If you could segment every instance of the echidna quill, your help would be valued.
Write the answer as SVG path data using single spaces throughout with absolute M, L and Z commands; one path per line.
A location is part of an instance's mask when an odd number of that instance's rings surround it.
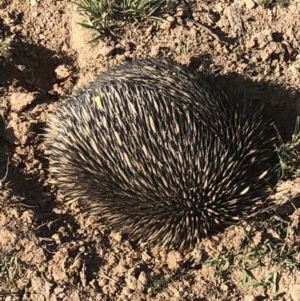
M 82 208 L 98 216 L 100 221 L 118 231 L 126 232 L 131 240 L 141 244 L 158 245 L 162 247 L 180 249 L 194 246 L 204 237 L 227 227 L 259 211 L 261 199 L 257 192 L 270 178 L 275 149 L 273 145 L 276 135 L 270 122 L 262 113 L 261 108 L 233 89 L 217 83 L 211 78 L 170 60 L 158 59 L 144 59 L 125 63 L 103 74 L 87 88 L 81 88 L 67 103 L 61 104 L 50 118 L 47 129 L 46 142 L 49 155 L 49 167 L 53 183 L 60 187 L 66 201 L 78 200 Z

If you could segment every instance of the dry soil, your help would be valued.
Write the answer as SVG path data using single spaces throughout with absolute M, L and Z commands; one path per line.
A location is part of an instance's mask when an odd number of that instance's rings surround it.
M 191 1 L 178 7 L 174 15 L 165 17 L 170 23 L 134 20 L 121 23 L 115 37 L 104 38 L 95 47 L 89 46 L 90 32 L 77 25 L 80 20 L 72 1 L 46 0 L 1 0 L 0 5 L 0 132 L 0 178 L 7 176 L 0 185 L 0 300 L 73 300 L 165 300 L 208 301 L 213 300 L 248 301 L 277 300 L 300 301 L 300 274 L 299 179 L 282 182 L 277 186 L 275 197 L 279 207 L 276 213 L 260 220 L 229 228 L 225 232 L 206 239 L 191 252 L 166 252 L 151 248 L 141 249 L 135 248 L 121 235 L 97 223 L 75 205 L 71 206 L 62 203 L 58 189 L 48 184 L 47 161 L 44 156 L 45 149 L 42 134 L 49 113 L 54 111 L 59 101 L 71 94 L 75 88 L 91 81 L 96 75 L 125 60 L 158 55 L 170 57 L 195 69 L 207 68 L 230 83 L 246 90 L 250 97 L 265 104 L 267 113 L 274 116 L 279 132 L 287 139 L 291 136 L 297 115 L 300 115 L 300 0 L 293 0 L 286 6 L 275 5 L 267 10 L 255 0 Z M 4 46 L 10 40 L 10 49 Z

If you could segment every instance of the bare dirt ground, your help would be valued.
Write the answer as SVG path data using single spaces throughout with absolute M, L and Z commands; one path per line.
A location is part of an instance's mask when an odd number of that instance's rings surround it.
M 64 205 L 56 188 L 48 184 L 47 161 L 44 156 L 45 147 L 41 136 L 49 112 L 54 111 L 58 102 L 72 93 L 75 87 L 93 79 L 99 73 L 127 59 L 160 55 L 173 58 L 196 69 L 204 68 L 201 63 L 227 81 L 247 90 L 252 98 L 265 104 L 267 113 L 275 116 L 276 125 L 283 137 L 289 138 L 293 131 L 296 116 L 300 114 L 300 0 L 291 0 L 287 7 L 276 5 L 267 9 L 251 0 L 231 1 L 189 1 L 189 5 L 179 7 L 175 15 L 166 17 L 171 23 L 125 21 L 114 39 L 106 38 L 93 48 L 88 43 L 91 34 L 76 23 L 81 20 L 75 10 L 75 6 L 68 1 L 49 0 L 35 1 L 1 0 L 0 5 L 0 90 L 0 164 L 0 178 L 5 176 L 9 156 L 8 176 L 0 182 L 0 300 L 182 300 L 193 301 L 216 300 L 249 301 L 276 300 L 300 301 L 300 246 L 299 203 L 300 179 L 283 182 L 277 187 L 276 200 L 280 205 L 279 209 L 266 217 L 229 228 L 223 233 L 206 239 L 192 251 L 181 252 L 134 248 L 123 236 L 97 224 L 77 207 Z M 3 46 L 9 38 L 12 42 L 8 52 Z

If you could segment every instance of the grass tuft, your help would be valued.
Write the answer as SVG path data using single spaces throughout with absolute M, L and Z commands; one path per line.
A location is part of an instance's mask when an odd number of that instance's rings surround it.
M 289 5 L 290 1 L 288 0 L 262 0 L 258 3 L 266 9 L 271 9 L 275 6 L 278 5 L 282 7 L 285 7 Z
M 6 58 L 8 57 L 11 49 L 12 49 L 11 44 L 12 44 L 12 40 L 11 38 L 7 38 L 2 42 L 0 44 L 0 56 L 2 56 Z
M 80 24 L 83 27 L 94 31 L 93 38 L 89 43 L 97 42 L 98 40 L 108 33 L 113 34 L 113 30 L 117 25 L 117 20 L 125 20 L 127 18 L 145 19 L 157 21 L 166 21 L 160 17 L 160 16 L 166 13 L 171 13 L 178 4 L 178 0 L 155 0 L 157 1 L 149 0 L 80 0 L 76 3 L 78 12 L 82 16 L 83 20 Z
M 206 260 L 204 265 L 208 264 L 213 270 L 215 275 L 222 281 L 227 281 L 231 274 L 239 275 L 242 283 L 244 287 L 255 287 L 263 289 L 268 288 L 274 299 L 281 295 L 278 285 L 278 280 L 284 272 L 291 271 L 298 271 L 300 267 L 297 242 L 291 241 L 291 223 L 274 214 L 267 223 L 255 221 L 244 227 L 244 237 L 240 249 L 233 249 L 232 246 L 225 247 L 218 251 Z M 268 273 L 262 273 L 262 267 L 267 269 Z
M 12 256 L 8 256 L 1 253 L 0 254 L 0 282 L 9 283 L 13 283 L 22 273 L 23 268 L 22 265 L 16 257 Z
M 298 116 L 296 120 L 294 133 L 291 140 L 285 143 L 282 138 L 277 129 L 276 129 L 280 146 L 277 149 L 279 160 L 279 165 L 280 175 L 284 178 L 289 178 L 287 179 L 295 178 L 300 176 L 300 116 Z

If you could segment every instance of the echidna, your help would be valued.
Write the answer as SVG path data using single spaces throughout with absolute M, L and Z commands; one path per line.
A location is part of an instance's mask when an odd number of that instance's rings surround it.
M 271 177 L 270 170 L 274 153 L 273 143 L 276 136 L 272 129 L 270 121 L 264 117 L 259 107 L 232 89 L 227 89 L 206 75 L 202 75 L 170 60 L 156 59 L 144 59 L 126 63 L 103 74 L 87 88 L 80 89 L 66 104 L 61 104 L 50 119 L 46 136 L 46 142 L 50 157 L 50 170 L 53 180 L 62 190 L 67 201 L 79 200 L 82 207 L 97 215 L 104 224 L 128 233 L 130 240 L 145 244 L 154 244 L 177 249 L 194 246 L 203 237 L 216 232 L 258 211 L 261 203 L 257 190 Z

